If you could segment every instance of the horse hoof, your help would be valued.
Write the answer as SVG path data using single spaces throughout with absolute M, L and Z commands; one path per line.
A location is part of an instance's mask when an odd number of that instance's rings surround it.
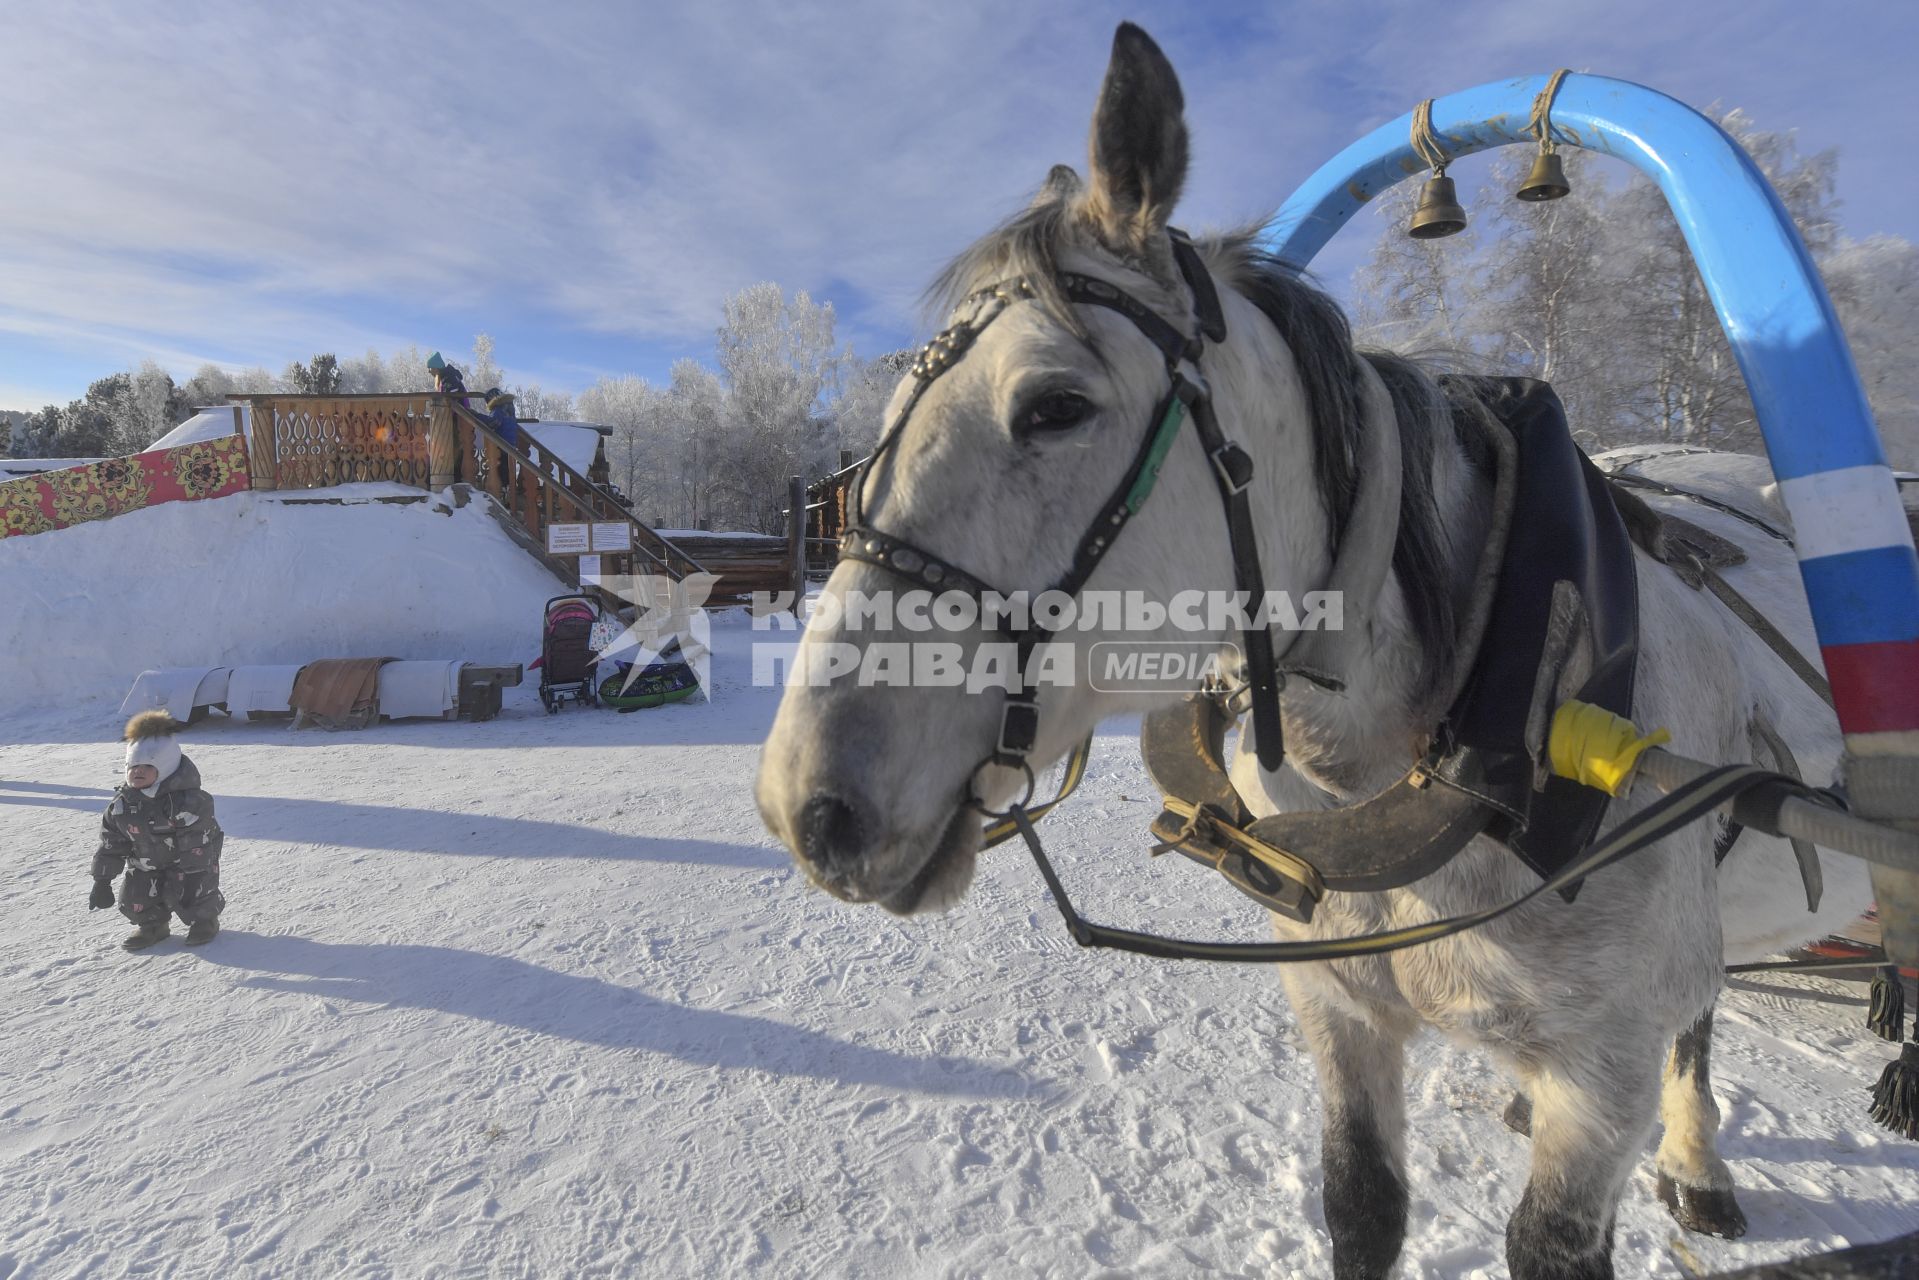
M 1531 1101 L 1524 1093 L 1516 1093 L 1503 1113 L 1502 1119 L 1506 1126 L 1515 1133 L 1530 1138 L 1531 1134 Z
M 1732 1190 L 1687 1185 L 1676 1182 L 1666 1174 L 1657 1174 L 1657 1193 L 1677 1223 L 1688 1231 L 1724 1239 L 1738 1239 L 1747 1233 L 1747 1222 Z

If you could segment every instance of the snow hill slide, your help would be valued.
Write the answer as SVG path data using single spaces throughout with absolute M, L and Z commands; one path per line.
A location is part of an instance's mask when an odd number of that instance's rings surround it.
M 538 653 L 542 604 L 568 588 L 519 547 L 491 517 L 483 500 L 455 510 L 437 498 L 400 485 L 362 484 L 286 493 L 244 492 L 213 500 L 169 503 L 0 543 L 0 707 L 41 707 L 122 694 L 144 669 L 161 667 L 296 663 L 327 657 L 459 658 L 487 664 L 525 663 Z

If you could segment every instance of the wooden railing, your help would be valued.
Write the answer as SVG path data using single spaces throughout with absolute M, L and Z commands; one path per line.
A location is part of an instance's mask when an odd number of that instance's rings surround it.
M 631 535 L 632 552 L 602 554 L 603 575 L 664 573 L 676 579 L 705 571 L 699 562 L 639 520 L 604 490 L 571 467 L 529 433 L 521 431 L 519 446 L 509 445 L 490 422 L 453 398 L 436 392 L 353 396 L 255 395 L 232 397 L 247 402 L 251 415 L 248 446 L 255 489 L 312 489 L 362 481 L 388 481 L 437 491 L 462 482 L 491 495 L 536 544 L 543 546 L 549 523 L 625 523 Z M 575 560 L 550 558 L 569 580 L 579 580 Z
M 434 397 L 446 404 L 453 457 L 449 460 L 438 450 L 433 458 L 434 488 L 444 487 L 438 482 L 466 483 L 491 495 L 530 535 L 544 543 L 547 527 L 554 523 L 623 523 L 629 528 L 632 552 L 602 554 L 602 573 L 609 576 L 663 573 L 677 579 L 706 571 L 699 562 L 637 518 L 606 491 L 588 480 L 524 430 L 518 447 L 508 444 L 487 419 L 444 397 Z
M 256 489 L 303 489 L 366 481 L 388 481 L 425 488 L 429 483 L 429 437 L 433 395 L 422 393 L 341 397 L 262 395 L 235 397 L 248 403 L 251 416 L 249 451 Z
M 839 539 L 847 524 L 849 498 L 853 484 L 857 482 L 864 460 L 848 463 L 849 453 L 842 453 L 842 469 L 808 486 L 806 493 L 806 531 L 808 565 L 814 569 L 829 568 L 837 562 Z

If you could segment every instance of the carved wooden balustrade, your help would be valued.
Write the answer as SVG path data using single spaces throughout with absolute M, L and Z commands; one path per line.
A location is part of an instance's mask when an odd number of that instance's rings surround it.
M 425 393 L 346 396 L 245 395 L 251 414 L 249 452 L 257 489 L 303 489 L 366 481 L 387 481 L 426 488 L 429 482 L 429 427 L 434 396 Z
M 487 419 L 439 392 L 350 396 L 263 395 L 237 396 L 250 406 L 249 452 L 256 490 L 311 489 L 364 481 L 387 481 L 438 491 L 463 483 L 490 494 L 536 546 L 543 546 L 549 523 L 623 523 L 630 532 L 632 551 L 602 554 L 602 575 L 666 574 L 676 579 L 704 571 L 700 563 L 636 518 L 607 492 L 577 472 L 525 431 L 516 446 L 507 444 Z M 548 561 L 567 578 L 578 581 L 577 561 L 552 556 Z
M 623 523 L 629 528 L 632 552 L 602 554 L 602 575 L 666 574 L 676 579 L 705 571 L 699 562 L 662 536 L 523 430 L 517 447 L 507 444 L 488 421 L 464 406 L 434 396 L 445 404 L 447 428 L 434 439 L 433 465 L 432 484 L 468 483 L 492 496 L 530 535 L 543 542 L 549 523 Z

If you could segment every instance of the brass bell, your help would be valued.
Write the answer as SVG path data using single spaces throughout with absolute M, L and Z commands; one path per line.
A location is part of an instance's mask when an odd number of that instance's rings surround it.
M 1542 150 L 1537 155 L 1525 183 L 1516 191 L 1516 197 L 1522 201 L 1540 202 L 1562 198 L 1570 193 L 1570 187 L 1565 176 L 1560 159 L 1556 153 Z
M 1458 203 L 1454 181 L 1443 174 L 1436 174 L 1425 182 L 1408 230 L 1410 236 L 1417 239 L 1430 239 L 1454 235 L 1466 227 L 1466 213 Z

